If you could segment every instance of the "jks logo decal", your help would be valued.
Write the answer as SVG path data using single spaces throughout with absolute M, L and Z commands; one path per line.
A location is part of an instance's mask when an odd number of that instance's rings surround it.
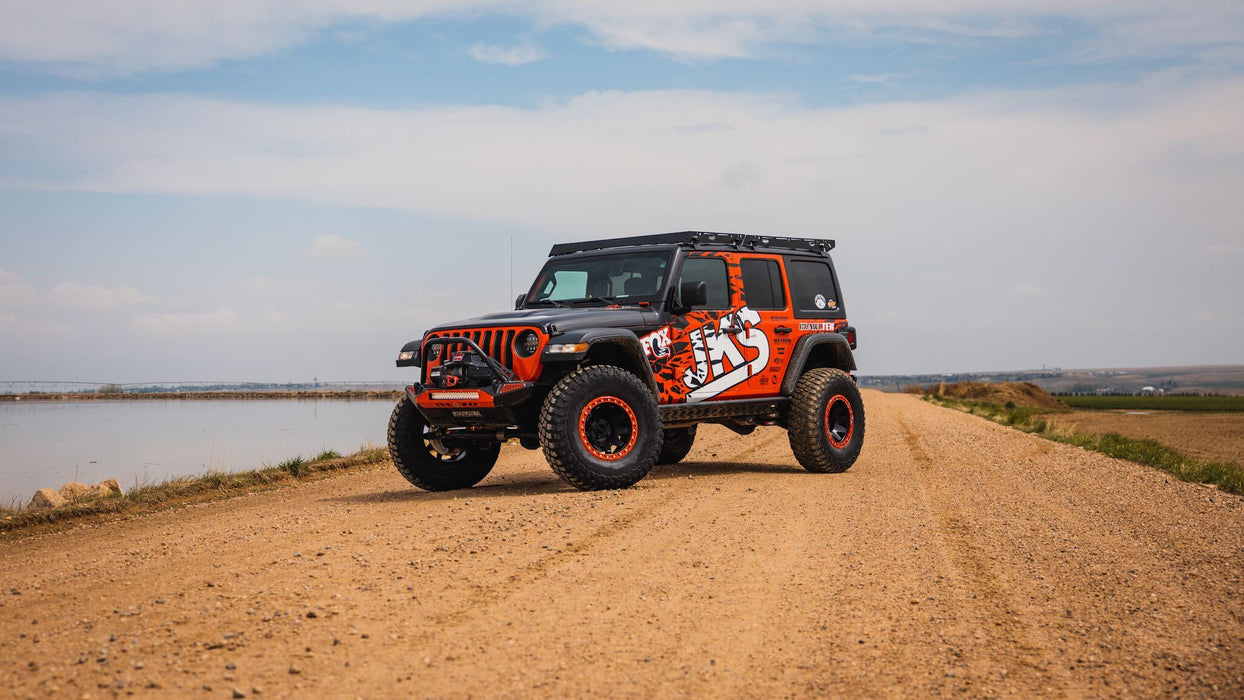
M 769 363 L 771 352 L 770 339 L 758 328 L 762 317 L 755 311 L 745 306 L 695 327 L 688 326 L 685 332 L 688 343 L 678 343 L 676 350 L 690 349 L 690 364 L 670 378 L 668 371 L 662 371 L 660 379 L 675 379 L 682 386 L 666 386 L 668 393 L 683 397 L 686 402 L 697 402 L 713 398 L 763 372 Z M 671 329 L 666 327 L 641 338 L 641 343 L 654 365 L 660 364 L 665 369 L 664 359 L 679 360 L 671 356 Z

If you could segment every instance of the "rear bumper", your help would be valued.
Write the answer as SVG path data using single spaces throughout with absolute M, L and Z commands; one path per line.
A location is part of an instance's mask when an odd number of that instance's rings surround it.
M 419 383 L 406 387 L 407 398 L 415 405 L 431 426 L 443 428 L 459 427 L 502 428 L 517 425 L 515 407 L 530 398 L 534 385 L 528 382 L 513 381 L 502 384 L 494 384 L 488 387 L 450 388 L 425 387 Z

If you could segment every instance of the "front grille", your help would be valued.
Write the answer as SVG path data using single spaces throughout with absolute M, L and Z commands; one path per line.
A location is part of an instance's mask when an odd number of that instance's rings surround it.
M 430 334 L 428 338 L 453 337 L 466 337 L 473 341 L 490 356 L 508 369 L 514 369 L 513 339 L 516 333 L 515 329 L 482 329 L 465 330 L 446 331 Z M 462 352 L 468 350 L 468 346 L 460 342 L 442 346 L 442 358 L 446 357 L 445 353 Z

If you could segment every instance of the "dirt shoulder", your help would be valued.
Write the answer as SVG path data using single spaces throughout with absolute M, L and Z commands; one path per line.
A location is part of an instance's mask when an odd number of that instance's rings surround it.
M 603 493 L 573 492 L 553 475 L 538 453 L 507 447 L 499 467 L 476 490 L 436 495 L 413 490 L 391 469 L 366 471 L 213 503 L 0 542 L 0 685 L 17 697 L 161 695 L 292 697 L 314 695 L 518 696 L 527 694 L 649 696 L 997 695 L 1240 696 L 1244 689 L 1244 499 L 1168 478 L 1160 472 L 1031 436 L 910 397 L 867 392 L 868 434 L 861 462 L 842 475 L 812 475 L 797 468 L 781 430 L 763 428 L 748 438 L 706 427 L 684 466 L 660 468 L 632 490 Z

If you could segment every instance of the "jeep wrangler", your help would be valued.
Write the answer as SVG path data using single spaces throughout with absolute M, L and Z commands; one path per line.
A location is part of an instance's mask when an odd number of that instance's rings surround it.
M 764 424 L 785 427 L 796 461 L 811 472 L 843 472 L 855 462 L 864 441 L 864 407 L 853 376 L 856 331 L 848 324 L 830 253 L 835 241 L 701 232 L 683 232 L 555 245 L 530 290 L 516 299 L 515 310 L 435 327 L 401 349 L 396 365 L 422 368 L 421 382 L 408 386 L 392 413 L 388 428 L 388 449 L 399 472 L 415 486 L 433 491 L 467 488 L 481 481 L 495 465 L 503 442 L 516 437 L 525 449 L 542 449 L 554 472 L 579 490 L 625 488 L 645 477 L 655 464 L 675 464 L 689 453 L 700 423 L 717 423 L 745 436 Z

